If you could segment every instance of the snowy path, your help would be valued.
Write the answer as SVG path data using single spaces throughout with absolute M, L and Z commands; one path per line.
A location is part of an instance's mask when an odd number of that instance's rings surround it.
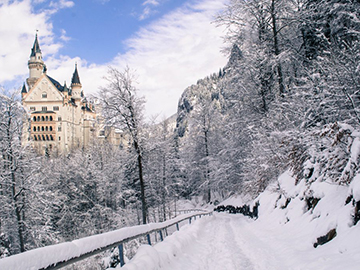
M 343 245 L 349 241 L 344 241 L 339 237 L 327 244 L 316 249 L 312 246 L 314 237 L 310 234 L 312 230 L 307 223 L 295 222 L 281 223 L 274 215 L 265 219 L 252 220 L 242 215 L 236 215 L 224 213 L 215 213 L 210 217 L 205 217 L 200 220 L 196 220 L 193 224 L 183 226 L 180 231 L 175 233 L 153 247 L 145 245 L 139 248 L 137 255 L 122 269 L 131 270 L 148 269 L 157 270 L 269 270 L 359 270 L 358 241 L 351 241 L 353 248 L 346 249 Z M 351 229 L 354 233 L 356 240 L 359 228 L 355 227 Z M 312 217 L 307 214 L 303 214 L 301 219 L 306 221 L 306 217 Z
M 195 270 L 219 270 L 223 269 L 230 270 L 252 270 L 259 269 L 255 266 L 254 262 L 245 255 L 242 247 L 243 239 L 239 236 L 243 233 L 241 228 L 248 223 L 243 216 L 225 215 L 216 214 L 215 216 L 209 219 L 199 233 L 198 237 L 191 246 L 176 258 L 172 262 L 166 269 L 178 270 L 182 269 Z

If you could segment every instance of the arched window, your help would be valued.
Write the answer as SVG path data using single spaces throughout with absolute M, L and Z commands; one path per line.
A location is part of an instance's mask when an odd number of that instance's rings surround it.
M 47 98 L 47 93 L 45 92 L 42 93 L 42 98 Z
M 40 131 L 40 126 L 38 126 L 37 129 L 37 131 Z
M 36 127 L 34 125 L 33 130 L 34 131 L 36 131 Z
M 46 125 L 45 130 L 46 131 L 48 131 L 48 127 Z
M 53 117 L 51 115 L 50 117 L 50 121 L 53 121 Z
M 37 119 L 37 121 L 40 121 L 40 116 L 38 116 Z
M 47 134 L 46 136 L 46 140 L 48 141 L 49 140 L 49 136 Z
M 49 118 L 47 117 L 49 116 L 46 116 L 46 120 L 47 122 Z
M 36 116 L 34 116 L 33 119 L 34 122 L 36 122 Z
M 37 141 L 37 136 L 34 136 L 34 140 Z
M 45 137 L 46 136 L 42 135 L 42 140 L 45 141 Z
M 44 131 L 44 127 L 42 125 L 41 130 Z
M 43 115 L 41 118 L 42 121 L 45 121 L 45 119 Z
M 53 130 L 52 126 L 50 126 L 49 129 L 51 132 Z
M 38 135 L 38 140 L 41 141 L 41 137 L 42 136 Z
M 50 135 L 50 140 L 53 141 L 53 137 L 54 136 Z

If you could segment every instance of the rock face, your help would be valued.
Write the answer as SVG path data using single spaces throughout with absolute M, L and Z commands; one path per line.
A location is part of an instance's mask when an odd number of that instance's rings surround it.
M 317 237 L 317 242 L 315 242 L 313 246 L 314 246 L 315 249 L 318 245 L 322 245 L 330 241 L 336 237 L 337 233 L 335 228 L 333 229 L 332 229 L 325 235 L 318 238 Z
M 193 111 L 201 100 L 205 98 L 212 102 L 218 102 L 222 112 L 226 111 L 224 99 L 229 83 L 231 84 L 232 76 L 237 73 L 236 69 L 240 62 L 243 61 L 243 56 L 241 51 L 238 46 L 234 44 L 230 53 L 228 62 L 225 67 L 220 69 L 218 73 L 215 73 L 203 79 L 198 80 L 196 84 L 190 86 L 185 89 L 179 100 L 178 106 L 176 132 L 179 137 L 184 137 L 189 127 L 189 119 Z

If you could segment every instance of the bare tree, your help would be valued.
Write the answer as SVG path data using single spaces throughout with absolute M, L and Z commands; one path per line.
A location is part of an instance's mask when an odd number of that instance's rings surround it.
M 0 99 L 0 146 L 1 150 L 0 185 L 0 200 L 2 205 L 1 216 L 1 225 L 0 229 L 4 229 L 8 234 L 12 248 L 11 253 L 17 253 L 25 251 L 24 228 L 24 214 L 25 188 L 21 165 L 23 164 L 22 159 L 24 153 L 21 146 L 22 116 L 24 112 L 17 98 L 16 92 L 8 94 L 1 94 Z
M 105 78 L 108 82 L 108 86 L 101 88 L 99 95 L 102 108 L 102 112 L 105 122 L 115 128 L 125 129 L 130 138 L 132 146 L 136 156 L 138 173 L 138 180 L 140 184 L 140 195 L 142 207 L 142 223 L 146 225 L 147 207 L 145 192 L 145 186 L 143 174 L 143 139 L 141 134 L 141 130 L 143 125 L 143 117 L 142 113 L 143 109 L 144 99 L 137 96 L 137 90 L 134 86 L 134 76 L 128 66 L 122 73 L 115 68 L 109 67 L 108 76 Z

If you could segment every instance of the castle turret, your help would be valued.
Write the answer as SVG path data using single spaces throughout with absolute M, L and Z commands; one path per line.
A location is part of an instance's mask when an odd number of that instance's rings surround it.
M 27 90 L 24 82 L 21 92 L 22 98 L 27 94 Z
M 80 82 L 79 76 L 77 68 L 77 64 L 75 64 L 75 71 L 74 71 L 71 83 L 71 92 L 72 98 L 74 98 L 76 100 L 80 100 L 81 98 L 82 86 Z
M 27 83 L 30 89 L 31 88 L 32 88 L 36 82 L 41 76 L 46 68 L 44 63 L 42 59 L 42 55 L 38 40 L 38 37 L 36 33 L 35 40 L 33 46 L 31 50 L 30 59 L 28 62 L 29 74 L 29 78 L 27 79 Z

